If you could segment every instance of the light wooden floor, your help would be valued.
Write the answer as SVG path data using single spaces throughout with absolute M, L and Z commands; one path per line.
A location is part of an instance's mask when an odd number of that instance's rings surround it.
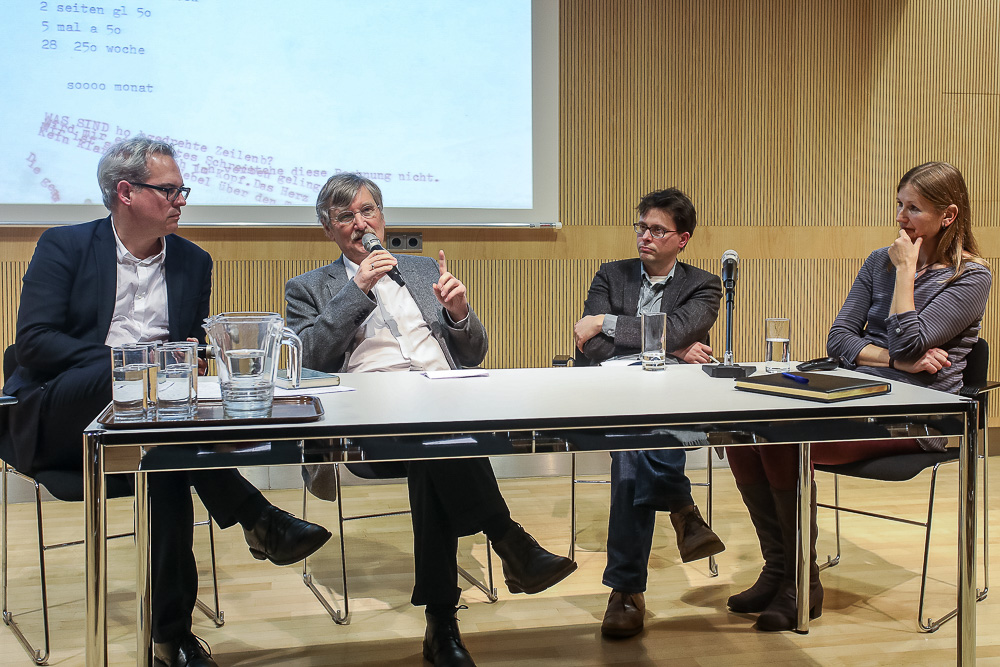
M 716 475 L 716 529 L 729 547 L 719 558 L 720 576 L 709 578 L 704 563 L 680 565 L 667 519 L 660 521 L 650 565 L 647 630 L 625 642 L 603 640 L 598 631 L 609 591 L 600 584 L 605 558 L 607 486 L 582 487 L 577 572 L 555 588 L 535 596 L 511 595 L 501 586 L 500 602 L 490 605 L 477 590 L 466 591 L 460 627 L 478 665 L 777 665 L 954 665 L 956 628 L 954 621 L 933 635 L 918 633 L 915 622 L 921 529 L 862 518 L 846 518 L 843 564 L 822 574 L 827 596 L 823 613 L 807 635 L 758 633 L 751 628 L 754 619 L 725 610 L 726 597 L 754 580 L 759 567 L 759 555 L 748 518 L 726 469 Z M 207 640 L 222 665 L 419 665 L 424 616 L 407 602 L 412 581 L 408 517 L 351 522 L 347 530 L 354 617 L 350 626 L 335 626 L 301 582 L 299 567 L 279 568 L 251 559 L 239 529 L 217 532 L 225 626 L 218 630 L 196 611 L 195 632 Z M 82 665 L 84 599 L 81 549 L 50 552 L 49 574 L 54 646 L 51 665 Z M 568 481 L 548 478 L 501 481 L 514 516 L 548 549 L 564 551 L 568 542 Z M 110 548 L 109 652 L 115 665 L 134 664 L 132 545 L 121 539 Z M 30 504 L 12 509 L 11 599 L 35 611 L 22 617 L 27 630 L 38 632 L 41 619 L 31 586 L 38 582 L 33 550 L 34 520 Z M 932 557 L 932 611 L 952 603 L 956 536 L 954 516 L 956 469 L 945 471 Z M 925 510 L 926 478 L 918 482 L 862 488 L 858 483 L 847 482 L 845 493 L 885 510 L 899 509 L 918 519 Z M 1000 592 L 979 605 L 978 655 L 980 664 L 1000 664 Z M 399 485 L 349 488 L 350 512 L 405 505 L 405 490 Z M 81 533 L 82 511 L 78 504 L 47 503 L 49 540 Z M 338 556 L 335 537 L 314 560 L 319 581 L 337 588 Z M 30 664 L 24 652 L 6 628 L 0 628 L 0 665 Z M 820 554 L 833 552 L 832 513 L 820 511 Z M 312 501 L 309 516 L 335 529 L 335 505 Z M 268 492 L 273 502 L 300 514 L 300 492 Z M 113 500 L 112 521 L 120 527 L 130 523 L 131 502 Z M 484 556 L 483 541 L 467 538 L 462 547 L 462 561 Z M 832 493 L 830 478 L 820 475 L 821 499 Z M 198 528 L 199 545 L 207 544 L 205 528 Z

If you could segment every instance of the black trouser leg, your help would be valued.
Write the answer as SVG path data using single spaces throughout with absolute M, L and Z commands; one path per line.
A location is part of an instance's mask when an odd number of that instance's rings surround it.
M 414 538 L 415 584 L 411 601 L 413 605 L 443 604 L 457 605 L 461 589 L 457 587 L 457 541 L 460 536 L 481 532 L 484 521 L 498 515 L 509 516 L 509 510 L 500 492 L 489 460 L 485 458 L 410 462 L 407 466 L 408 483 Z
M 153 639 L 157 642 L 174 641 L 190 631 L 192 614 L 197 599 L 198 583 L 197 565 L 193 552 L 193 501 L 190 489 L 193 484 L 210 515 L 222 529 L 236 523 L 235 510 L 251 494 L 261 493 L 235 470 L 196 470 L 192 471 L 149 473 L 147 477 L 150 496 L 152 620 Z
M 32 463 L 32 470 L 83 470 L 83 446 L 82 433 L 87 426 L 111 400 L 111 366 L 109 353 L 107 361 L 65 371 L 46 384 L 44 397 L 42 402 L 38 441 Z
M 188 475 L 183 472 L 148 473 L 151 544 L 152 633 L 154 642 L 174 641 L 190 631 L 198 584 L 197 568 L 193 552 L 193 504 Z

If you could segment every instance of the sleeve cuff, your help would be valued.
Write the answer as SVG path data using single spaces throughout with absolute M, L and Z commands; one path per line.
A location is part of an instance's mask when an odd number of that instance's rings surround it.
M 601 331 L 604 334 L 613 339 L 615 338 L 615 333 L 617 321 L 617 315 L 605 314 L 603 320 Z
M 467 327 L 471 313 L 471 307 L 470 310 L 470 314 L 467 314 L 466 317 L 459 321 L 455 322 L 447 309 L 442 308 L 445 318 L 446 323 L 450 328 L 457 329 L 465 329 Z

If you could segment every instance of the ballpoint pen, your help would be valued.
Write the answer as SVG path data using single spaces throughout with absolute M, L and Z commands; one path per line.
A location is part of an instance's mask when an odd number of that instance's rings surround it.
M 782 372 L 781 375 L 801 384 L 808 384 L 809 380 L 808 378 L 788 372 Z

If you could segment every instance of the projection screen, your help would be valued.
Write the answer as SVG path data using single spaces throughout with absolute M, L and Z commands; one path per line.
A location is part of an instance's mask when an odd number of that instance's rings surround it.
M 62 224 L 104 216 L 95 175 L 99 155 L 113 141 L 140 133 L 172 142 L 191 197 L 184 213 L 185 225 L 315 225 L 315 194 L 332 173 L 355 170 L 373 179 L 384 192 L 390 226 L 485 225 L 550 227 L 558 224 L 558 0 L 387 0 L 151 0 L 129 4 L 29 1 L 13 2 L 4 9 L 8 35 L 0 45 L 3 61 L 0 104 L 0 224 Z

